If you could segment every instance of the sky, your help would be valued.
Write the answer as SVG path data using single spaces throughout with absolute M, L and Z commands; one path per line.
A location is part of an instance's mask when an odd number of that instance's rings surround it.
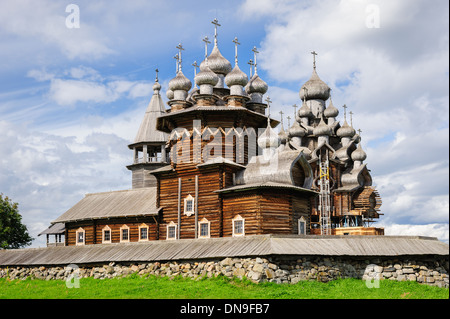
M 127 147 L 134 139 L 150 99 L 157 67 L 164 101 L 168 83 L 175 75 L 175 56 L 178 43 L 183 44 L 183 72 L 192 82 L 194 77 L 193 61 L 202 62 L 204 55 L 203 36 L 214 37 L 213 18 L 219 19 L 218 38 L 220 51 L 233 65 L 234 55 L 233 37 L 239 38 L 238 56 L 241 70 L 249 72 L 248 61 L 253 58 L 252 47 L 258 47 L 258 74 L 270 86 L 267 95 L 272 99 L 271 112 L 276 119 L 280 110 L 293 117 L 294 104 L 301 105 L 299 90 L 312 74 L 312 50 L 318 53 L 316 60 L 318 74 L 331 88 L 333 104 L 340 110 L 339 121 L 343 121 L 343 104 L 353 113 L 353 127 L 362 131 L 362 146 L 367 154 L 366 162 L 383 201 L 378 227 L 385 227 L 385 235 L 419 235 L 435 237 L 449 243 L 449 4 L 447 0 L 395 0 L 322 0 L 318 1 L 260 0 L 232 1 L 118 0 L 100 1 L 2 0 L 0 4 L 0 192 L 18 203 L 22 219 L 34 239 L 32 247 L 45 247 L 45 238 L 36 236 L 55 219 L 89 193 L 131 188 L 131 172 L 124 167 L 132 163 L 133 153 Z

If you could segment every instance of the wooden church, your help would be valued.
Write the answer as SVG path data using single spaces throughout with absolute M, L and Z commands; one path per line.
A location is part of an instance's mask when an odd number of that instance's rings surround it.
M 361 146 L 361 137 L 347 121 L 345 104 L 343 125 L 336 118 L 340 111 L 332 104 L 329 86 L 320 79 L 316 71 L 315 54 L 311 78 L 301 86 L 299 93 L 302 106 L 295 113 L 292 124 L 285 129 L 282 123 L 270 117 L 270 97 L 264 98 L 269 86 L 259 77 L 256 60 L 258 51 L 254 48 L 254 58 L 249 76 L 238 67 L 237 39 L 233 40 L 236 49 L 234 66 L 219 52 L 217 32 L 218 21 L 214 19 L 215 29 L 214 47 L 208 55 L 209 40 L 205 37 L 205 57 L 194 79 L 195 85 L 182 73 L 182 45 L 177 46 L 176 75 L 169 83 L 167 110 L 161 96 L 161 86 L 156 78 L 151 99 L 135 139 L 129 146 L 133 153 L 133 162 L 128 167 L 132 176 L 132 189 L 90 194 L 55 220 L 43 234 L 64 234 L 64 245 L 80 245 L 161 240 L 169 240 L 274 234 L 313 235 L 383 235 L 385 230 L 371 226 L 379 218 L 380 196 L 373 187 L 370 172 L 365 163 L 366 155 Z M 278 133 L 273 129 L 281 125 Z

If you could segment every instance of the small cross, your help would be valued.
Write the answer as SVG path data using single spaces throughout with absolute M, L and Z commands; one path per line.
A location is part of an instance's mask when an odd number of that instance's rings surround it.
M 156 70 L 155 68 L 156 75 L 155 82 L 158 82 L 158 71 L 159 73 L 158 67 Z
M 253 61 L 251 58 L 248 63 L 250 66 L 250 80 L 252 77 L 252 68 L 254 65 Z
M 291 106 L 295 107 L 293 108 L 295 109 L 294 113 L 295 111 L 294 116 L 297 112 L 297 107 L 299 107 L 295 104 Z
M 259 52 L 256 47 L 255 45 L 252 50 L 253 53 L 254 51 L 254 60 L 255 74 L 257 74 L 257 55 Z
M 176 54 L 174 57 L 174 58 L 176 61 L 176 73 L 178 73 L 179 69 L 179 54 Z
M 195 60 L 194 63 L 192 65 L 194 68 L 194 78 L 196 77 L 197 69 L 199 66 Z M 196 84 L 193 85 L 196 87 Z M 195 84 L 195 81 L 194 82 Z
M 290 121 L 291 117 L 289 116 L 287 117 L 288 123 L 288 127 L 290 127 Z
M 352 115 L 355 114 L 351 111 L 349 112 L 350 116 L 350 120 L 351 124 L 350 122 L 351 126 L 353 126 L 352 121 Z
M 361 131 L 362 133 L 361 129 L 356 130 L 358 131 L 359 135 L 361 135 Z
M 241 44 L 238 42 L 238 38 L 236 36 L 232 42 L 235 43 L 235 63 L 237 66 L 238 60 L 237 46 Z
M 314 51 L 311 52 L 311 53 L 313 56 L 313 67 L 315 71 L 316 67 L 316 61 L 315 56 L 319 54 Z
M 182 64 L 182 56 L 181 51 L 185 49 L 183 48 L 181 43 L 179 43 L 176 47 L 179 51 L 179 69 L 181 72 Z
M 346 121 L 346 111 L 347 107 L 345 103 L 343 106 L 344 110 L 344 118 Z
M 281 123 L 283 126 L 283 116 L 284 112 L 282 111 L 278 112 L 280 113 L 281 119 Z
M 209 43 L 212 43 L 208 40 L 210 39 L 206 36 L 201 40 L 204 42 L 205 42 L 205 59 L 207 59 L 207 47 Z
M 217 18 L 215 18 L 211 23 L 215 25 L 215 41 L 214 39 L 216 46 L 217 44 L 217 27 L 220 26 L 221 26 L 218 22 Z
M 266 96 L 268 97 L 264 100 L 267 102 L 268 113 L 268 117 L 270 114 L 270 103 L 272 103 L 272 101 L 271 101 L 269 96 Z

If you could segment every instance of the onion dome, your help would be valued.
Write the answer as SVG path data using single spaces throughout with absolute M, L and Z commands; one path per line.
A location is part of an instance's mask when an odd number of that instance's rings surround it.
M 161 84 L 160 86 L 159 82 L 156 81 L 153 86 L 152 89 L 153 87 L 154 94 L 159 94 L 160 88 L 161 90 Z
M 353 161 L 360 161 L 360 162 L 364 161 L 367 157 L 366 153 L 363 150 L 360 143 L 358 146 L 356 150 L 351 153 L 351 157 Z
M 305 100 L 316 99 L 327 100 L 330 95 L 330 89 L 326 83 L 321 80 L 317 74 L 315 69 L 314 69 L 311 77 L 301 88 L 299 92 L 300 98 L 302 100 L 307 99 Z
M 280 142 L 280 138 L 276 132 L 272 129 L 270 125 L 268 125 L 266 129 L 261 135 L 258 139 L 258 146 L 263 149 L 272 148 L 276 148 L 279 146 Z
M 333 118 L 337 117 L 339 113 L 339 110 L 335 107 L 334 106 L 330 98 L 330 102 L 328 106 L 324 111 L 324 116 L 328 118 L 332 117 Z
M 248 94 L 255 93 L 259 93 L 264 94 L 267 92 L 268 88 L 268 87 L 267 83 L 262 80 L 259 76 L 260 75 L 255 74 L 252 78 L 248 83 L 245 89 Z
M 210 68 L 209 68 L 207 64 L 204 65 L 204 66 L 200 68 L 201 70 L 195 77 L 195 83 L 200 86 L 200 85 L 204 85 L 206 84 L 214 86 L 218 83 L 219 79 L 219 78 L 216 73 L 212 72 Z M 203 63 L 202 61 L 201 66 Z
M 225 58 L 222 55 L 219 50 L 217 46 L 215 45 L 211 53 L 208 58 L 208 65 L 207 65 L 211 70 L 212 71 L 217 74 L 221 74 L 225 75 L 229 73 L 232 69 L 231 63 Z M 202 67 L 203 61 L 200 66 L 200 70 Z
M 288 138 L 288 134 L 285 131 L 283 126 L 282 126 L 279 133 L 278 134 L 278 135 L 280 139 L 280 143 L 282 144 L 286 144 Z
M 316 136 L 329 136 L 332 134 L 332 130 L 330 126 L 328 126 L 324 121 L 322 116 L 319 125 L 314 128 L 313 130 L 313 134 Z
M 343 126 L 338 129 L 336 133 L 337 135 L 338 136 L 342 138 L 343 137 L 353 137 L 355 134 L 356 133 L 354 129 L 344 120 L 344 122 Z
M 169 100 L 172 100 L 174 97 L 174 92 L 171 90 L 169 88 L 166 92 L 166 95 Z
M 313 115 L 310 109 L 311 108 L 307 106 L 304 102 L 302 106 L 297 113 L 298 116 L 301 117 L 312 117 Z
M 289 128 L 288 133 L 289 137 L 302 137 L 306 135 L 307 132 L 303 127 L 302 128 L 296 120 L 293 125 Z
M 183 71 L 178 71 L 176 77 L 170 80 L 169 83 L 169 90 L 175 91 L 178 90 L 188 91 L 191 89 L 192 85 L 191 81 L 187 78 L 186 78 L 182 72 Z
M 236 64 L 232 71 L 226 75 L 225 80 L 226 85 L 229 87 L 236 85 L 245 86 L 248 82 L 248 78 L 246 74 L 242 71 L 240 69 L 237 64 Z

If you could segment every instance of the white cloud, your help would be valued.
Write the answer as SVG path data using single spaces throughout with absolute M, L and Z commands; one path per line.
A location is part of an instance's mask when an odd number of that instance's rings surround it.
M 448 183 L 448 114 L 449 57 L 448 40 L 448 1 L 383 1 L 297 1 L 247 0 L 241 7 L 244 18 L 266 20 L 266 35 L 263 40 L 258 59 L 260 69 L 266 71 L 269 77 L 266 81 L 274 80 L 295 87 L 291 82 L 298 82 L 298 91 L 270 87 L 274 111 L 282 108 L 285 114 L 292 114 L 290 104 L 302 105 L 297 94 L 300 87 L 310 76 L 312 69 L 311 50 L 317 51 L 317 70 L 319 75 L 332 89 L 333 102 L 340 110 L 339 119 L 344 119 L 341 105 L 346 104 L 353 113 L 353 122 L 356 129 L 362 128 L 362 144 L 368 155 L 367 161 L 374 181 L 383 199 L 381 222 L 389 226 L 389 232 L 405 231 L 388 225 L 417 225 L 410 230 L 431 232 L 436 223 L 447 225 L 437 232 L 441 238 L 448 238 L 448 214 L 449 206 Z M 367 6 L 374 4 L 380 11 L 380 28 L 368 28 L 366 24 L 368 17 Z
M 105 37 L 103 33 L 85 19 L 82 19 L 83 10 L 81 8 L 81 24 L 80 28 L 70 29 L 66 27 L 66 17 L 70 14 L 65 12 L 66 4 L 62 4 L 57 2 L 44 0 L 38 2 L 29 0 L 20 0 L 16 1 L 2 1 L 0 5 L 0 29 L 4 34 L 18 36 L 27 41 L 32 42 L 37 41 L 46 44 L 55 45 L 66 56 L 70 59 L 78 58 L 86 60 L 98 59 L 115 52 L 109 48 Z M 41 49 L 43 46 L 35 46 Z

